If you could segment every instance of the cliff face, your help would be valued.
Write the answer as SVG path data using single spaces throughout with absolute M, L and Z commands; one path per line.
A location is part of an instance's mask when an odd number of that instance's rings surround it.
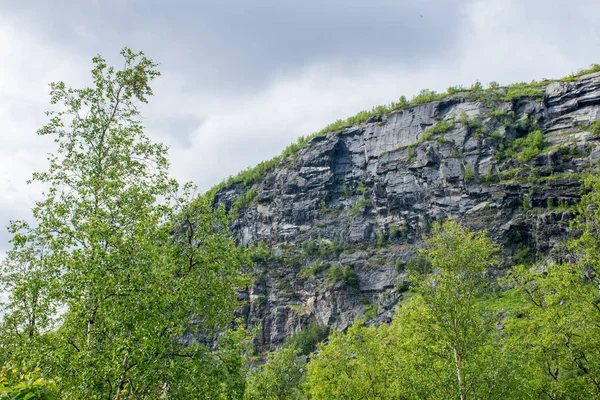
M 600 72 L 567 81 L 558 81 L 539 85 L 535 91 L 512 96 L 503 88 L 487 94 L 458 93 L 438 101 L 407 108 L 369 119 L 366 123 L 345 128 L 339 132 L 315 137 L 303 148 L 286 158 L 261 181 L 249 187 L 238 183 L 221 189 L 215 196 L 215 202 L 235 209 L 239 216 L 232 224 L 233 231 L 244 246 L 258 244 L 256 280 L 245 296 L 241 313 L 251 326 L 262 325 L 256 345 L 261 350 L 274 350 L 290 335 L 313 320 L 342 330 L 358 318 L 380 321 L 388 319 L 405 291 L 405 266 L 414 262 L 420 239 L 435 220 L 452 217 L 475 229 L 486 229 L 504 248 L 508 259 L 514 261 L 564 257 L 561 243 L 569 233 L 569 221 L 575 216 L 570 206 L 577 203 L 582 193 L 584 175 L 597 172 L 597 162 L 600 158 L 600 138 L 590 126 L 600 117 Z

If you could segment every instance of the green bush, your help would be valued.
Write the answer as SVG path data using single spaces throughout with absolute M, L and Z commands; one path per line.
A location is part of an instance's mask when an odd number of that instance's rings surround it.
M 307 239 L 301 244 L 302 254 L 303 258 L 307 258 L 314 255 L 318 255 L 322 257 L 333 255 L 337 256 L 344 250 L 345 246 L 344 242 L 339 240 L 335 238 L 332 240 L 330 242 L 324 239 L 320 235 L 316 241 L 311 236 Z
M 272 250 L 264 242 L 260 241 L 258 243 L 250 245 L 246 250 L 246 252 L 249 256 L 252 261 L 256 263 L 264 263 L 270 261 L 272 257 Z
M 295 293 L 292 285 L 289 281 L 281 280 L 277 282 L 277 286 L 279 290 L 279 294 L 282 295 L 292 295 Z
M 600 135 L 600 119 L 596 121 L 590 125 L 589 129 L 591 133 L 598 135 Z
M 342 188 L 342 192 L 341 197 L 344 199 L 346 199 L 350 197 L 351 193 L 346 184 L 344 183 Z
M 384 230 L 377 230 L 376 233 L 376 242 L 378 246 L 383 246 L 387 243 L 388 239 L 388 238 Z
M 416 146 L 412 145 L 407 147 L 407 157 L 406 161 L 409 162 L 413 162 L 416 158 Z
M 452 95 L 457 94 L 461 92 L 463 92 L 467 90 L 464 86 L 460 85 L 456 85 L 458 86 L 452 86 L 448 88 L 446 92 L 448 95 Z
M 404 262 L 403 263 L 402 258 L 398 257 L 395 261 L 395 266 L 398 272 L 402 271 L 406 266 Z
M 315 243 L 311 235 L 310 237 L 303 242 L 302 242 L 301 246 L 303 255 L 306 257 L 317 254 L 318 250 L 318 248 Z
M 389 237 L 387 237 L 391 240 L 396 239 L 405 239 L 408 237 L 409 229 L 408 225 L 405 223 L 403 223 L 399 225 L 391 225 L 389 231 Z
M 520 243 L 522 244 L 519 244 L 517 249 L 512 255 L 510 260 L 513 265 L 527 264 L 531 262 L 531 255 L 529 249 L 527 245 Z
M 516 158 L 521 162 L 525 162 L 530 160 L 542 152 L 548 145 L 548 143 L 543 134 L 539 129 L 531 132 L 524 138 L 516 139 L 507 146 L 501 144 L 497 156 L 500 161 L 506 158 Z
M 476 91 L 474 92 L 482 91 L 484 90 L 483 86 L 480 81 L 476 81 L 475 83 L 471 85 L 470 90 L 471 91 Z
M 330 254 L 331 251 L 329 243 L 323 239 L 322 239 L 321 235 L 319 235 L 317 241 L 318 253 L 321 257 L 325 257 Z
M 230 211 L 230 215 L 234 218 L 238 218 L 241 210 L 247 208 L 258 200 L 258 195 L 254 189 L 248 189 L 245 193 L 240 195 L 236 201 L 234 202 Z
M 337 265 L 330 267 L 325 278 L 327 284 L 331 286 L 335 285 L 337 283 L 342 281 L 344 277 L 343 274 L 343 269 L 338 265 Z
M 316 323 L 311 323 L 285 341 L 284 347 L 296 348 L 300 349 L 302 355 L 307 355 L 315 351 L 318 343 L 319 343 L 326 339 L 329 333 L 329 327 L 327 326 Z
M 363 317 L 364 321 L 369 321 L 374 319 L 377 317 L 378 311 L 376 307 L 371 304 L 367 304 L 364 308 Z
M 499 131 L 495 130 L 495 132 L 494 130 L 490 136 L 491 139 L 498 141 L 502 140 L 503 138 L 502 134 Z
M 490 111 L 489 115 L 493 117 L 501 120 L 508 115 L 508 113 L 495 108 Z
M 366 208 L 370 208 L 372 205 L 371 200 L 367 198 L 362 198 L 356 202 L 354 205 L 352 210 L 355 215 L 359 215 L 358 214 L 363 207 Z
M 475 174 L 471 165 L 467 163 L 467 164 L 464 165 L 464 179 L 467 181 L 473 180 L 475 178 Z
M 423 275 L 432 272 L 432 267 L 430 263 L 424 257 L 420 255 L 415 256 L 411 257 L 405 266 L 405 270 L 409 272 L 416 273 Z
M 58 399 L 57 389 L 54 381 L 45 379 L 38 375 L 39 368 L 34 372 L 25 372 L 21 374 L 18 370 L 14 369 L 10 370 L 3 368 L 0 372 L 0 399 L 13 400 L 53 400 Z
M 324 262 L 318 259 L 313 262 L 312 264 L 302 267 L 299 271 L 297 275 L 300 278 L 309 278 L 317 276 L 320 273 L 330 268 L 331 267 L 330 263 Z
M 420 93 L 411 100 L 410 105 L 419 105 L 424 104 L 435 101 L 438 101 L 448 96 L 448 93 L 438 93 L 435 91 L 428 89 L 422 89 Z
M 345 284 L 351 287 L 357 288 L 358 286 L 358 278 L 355 272 L 350 266 L 346 265 L 343 270 L 343 280 Z
M 483 126 L 481 122 L 475 117 L 473 118 L 469 118 L 467 114 L 463 111 L 460 115 L 459 118 L 459 122 L 468 127 L 471 132 L 475 135 L 478 136 L 482 134 L 483 132 Z
M 583 75 L 596 72 L 600 72 L 600 64 L 593 64 L 587 69 L 582 69 L 578 71 L 578 72 L 574 74 L 571 74 L 561 80 L 569 82 L 576 80 L 574 79 L 576 78 Z
M 363 197 L 367 190 L 367 186 L 363 183 L 365 182 L 360 182 L 357 187 L 356 190 L 357 193 L 363 195 Z
M 522 118 L 514 124 L 507 122 L 507 125 L 514 128 L 519 131 L 524 132 L 532 132 L 539 129 L 538 119 L 534 115 L 526 114 L 524 118 Z
M 443 120 L 425 130 L 419 138 L 418 142 L 421 143 L 428 140 L 435 135 L 442 134 L 454 129 L 455 125 L 454 120 Z
M 268 354 L 266 363 L 258 366 L 249 373 L 243 399 L 248 400 L 298 399 L 303 398 L 301 392 L 301 387 L 305 380 L 304 373 L 306 369 L 306 357 L 302 356 L 300 348 L 290 346 L 286 346 L 274 352 Z M 223 397 L 218 398 L 234 398 L 239 399 L 239 396 L 233 397 Z M 204 398 L 217 398 L 215 397 L 201 397 Z
M 529 195 L 525 195 L 522 199 L 521 206 L 524 210 L 528 210 L 532 208 L 532 206 L 531 199 Z
M 528 135 L 523 141 L 522 150 L 518 157 L 519 161 L 528 161 L 539 154 L 548 144 L 543 134 L 540 130 L 536 130 L 528 134 Z
M 544 92 L 538 88 L 539 84 L 533 82 L 529 84 L 525 83 L 518 83 L 510 85 L 507 89 L 507 93 L 504 97 L 504 101 L 513 101 L 520 98 L 524 97 L 537 98 L 543 98 Z

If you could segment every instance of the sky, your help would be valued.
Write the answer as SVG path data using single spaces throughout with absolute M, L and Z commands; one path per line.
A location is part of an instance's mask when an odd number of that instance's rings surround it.
M 147 135 L 170 146 L 171 174 L 180 181 L 194 181 L 203 191 L 245 168 L 276 155 L 297 138 L 318 131 L 327 124 L 373 106 L 397 100 L 402 94 L 410 98 L 424 88 L 442 91 L 452 85 L 496 81 L 504 84 L 564 76 L 600 61 L 600 3 L 596 0 L 405 0 L 101 0 L 0 0 L 0 260 L 8 249 L 10 236 L 4 228 L 12 218 L 29 220 L 32 203 L 41 196 L 41 187 L 25 184 L 34 171 L 44 170 L 53 144 L 51 138 L 37 136 L 35 131 L 45 124 L 50 82 L 63 80 L 68 86 L 83 87 L 90 83 L 91 58 L 98 54 L 119 66 L 119 50 L 125 46 L 141 51 L 160 64 L 161 77 L 155 81 L 154 96 L 142 112 Z

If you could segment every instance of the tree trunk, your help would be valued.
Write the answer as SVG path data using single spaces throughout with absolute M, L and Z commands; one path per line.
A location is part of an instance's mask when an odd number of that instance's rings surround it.
M 467 397 L 465 392 L 464 391 L 464 386 L 462 373 L 461 366 L 461 359 L 455 346 L 453 349 L 455 363 L 457 371 L 457 376 L 460 395 L 460 400 L 467 400 Z

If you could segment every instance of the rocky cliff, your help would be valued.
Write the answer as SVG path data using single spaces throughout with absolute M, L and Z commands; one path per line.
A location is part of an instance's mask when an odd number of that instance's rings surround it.
M 415 255 L 422 235 L 427 233 L 433 221 L 452 216 L 474 229 L 485 229 L 504 247 L 507 263 L 563 257 L 562 242 L 569 232 L 569 221 L 575 216 L 571 208 L 581 197 L 585 175 L 596 172 L 600 153 L 600 128 L 594 123 L 600 116 L 600 72 L 566 79 L 505 88 L 499 87 L 459 91 L 429 103 L 413 105 L 369 118 L 366 122 L 314 137 L 304 147 L 285 157 L 254 184 L 233 183 L 220 189 L 215 195 L 215 202 L 222 204 L 237 216 L 231 227 L 242 245 L 252 247 L 256 264 L 254 285 L 244 295 L 241 313 L 251 326 L 261 326 L 256 345 L 259 350 L 274 350 L 289 336 L 312 321 L 343 329 L 358 318 L 377 321 L 389 319 L 406 291 L 406 264 L 419 262 Z

